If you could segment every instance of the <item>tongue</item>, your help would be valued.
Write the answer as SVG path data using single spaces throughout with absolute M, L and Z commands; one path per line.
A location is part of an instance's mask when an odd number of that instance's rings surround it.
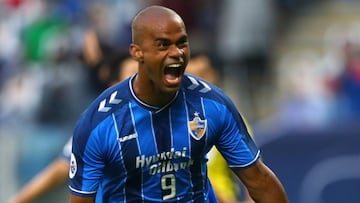
M 166 79 L 167 83 L 172 84 L 174 84 L 178 82 L 179 77 L 177 75 L 171 74 L 165 74 L 165 81 Z

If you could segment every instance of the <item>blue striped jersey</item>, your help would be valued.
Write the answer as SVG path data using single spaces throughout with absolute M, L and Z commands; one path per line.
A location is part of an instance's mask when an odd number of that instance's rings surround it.
M 171 102 L 161 108 L 148 105 L 137 98 L 132 87 L 134 76 L 104 91 L 87 109 L 80 117 L 74 131 L 72 152 L 70 163 L 70 192 L 79 196 L 96 196 L 96 202 L 217 202 L 215 198 L 207 176 L 207 154 L 214 144 L 222 154 L 231 168 L 240 169 L 255 163 L 259 158 L 259 151 L 250 136 L 242 118 L 235 106 L 227 96 L 217 87 L 189 74 L 185 74 L 181 87 Z

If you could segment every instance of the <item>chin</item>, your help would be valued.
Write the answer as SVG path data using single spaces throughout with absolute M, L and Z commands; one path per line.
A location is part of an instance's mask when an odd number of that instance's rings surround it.
M 163 88 L 163 92 L 167 94 L 171 94 L 175 93 L 180 89 L 180 85 L 175 85 L 177 86 L 165 86 L 167 87 Z

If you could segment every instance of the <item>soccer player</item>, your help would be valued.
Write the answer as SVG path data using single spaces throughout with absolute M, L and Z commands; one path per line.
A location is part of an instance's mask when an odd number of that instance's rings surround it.
M 70 203 L 111 202 L 217 202 L 207 175 L 207 152 L 215 145 L 222 154 L 231 168 L 247 188 L 252 198 L 257 202 L 273 202 L 279 203 L 288 202 L 285 191 L 277 177 L 260 159 L 260 152 L 250 137 L 242 118 L 232 101 L 217 87 L 195 76 L 184 74 L 190 55 L 190 48 L 184 23 L 180 16 L 172 10 L 158 6 L 150 6 L 139 12 L 134 18 L 132 24 L 132 43 L 129 48 L 130 55 L 138 62 L 138 73 L 126 80 L 113 86 L 102 93 L 86 110 L 80 118 L 74 131 L 70 168 Z

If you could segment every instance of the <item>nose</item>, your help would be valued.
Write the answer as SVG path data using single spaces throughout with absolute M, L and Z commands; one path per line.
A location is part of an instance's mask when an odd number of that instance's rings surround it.
M 169 56 L 174 57 L 182 57 L 184 54 L 184 50 L 174 45 L 175 46 L 171 46 L 169 49 Z

